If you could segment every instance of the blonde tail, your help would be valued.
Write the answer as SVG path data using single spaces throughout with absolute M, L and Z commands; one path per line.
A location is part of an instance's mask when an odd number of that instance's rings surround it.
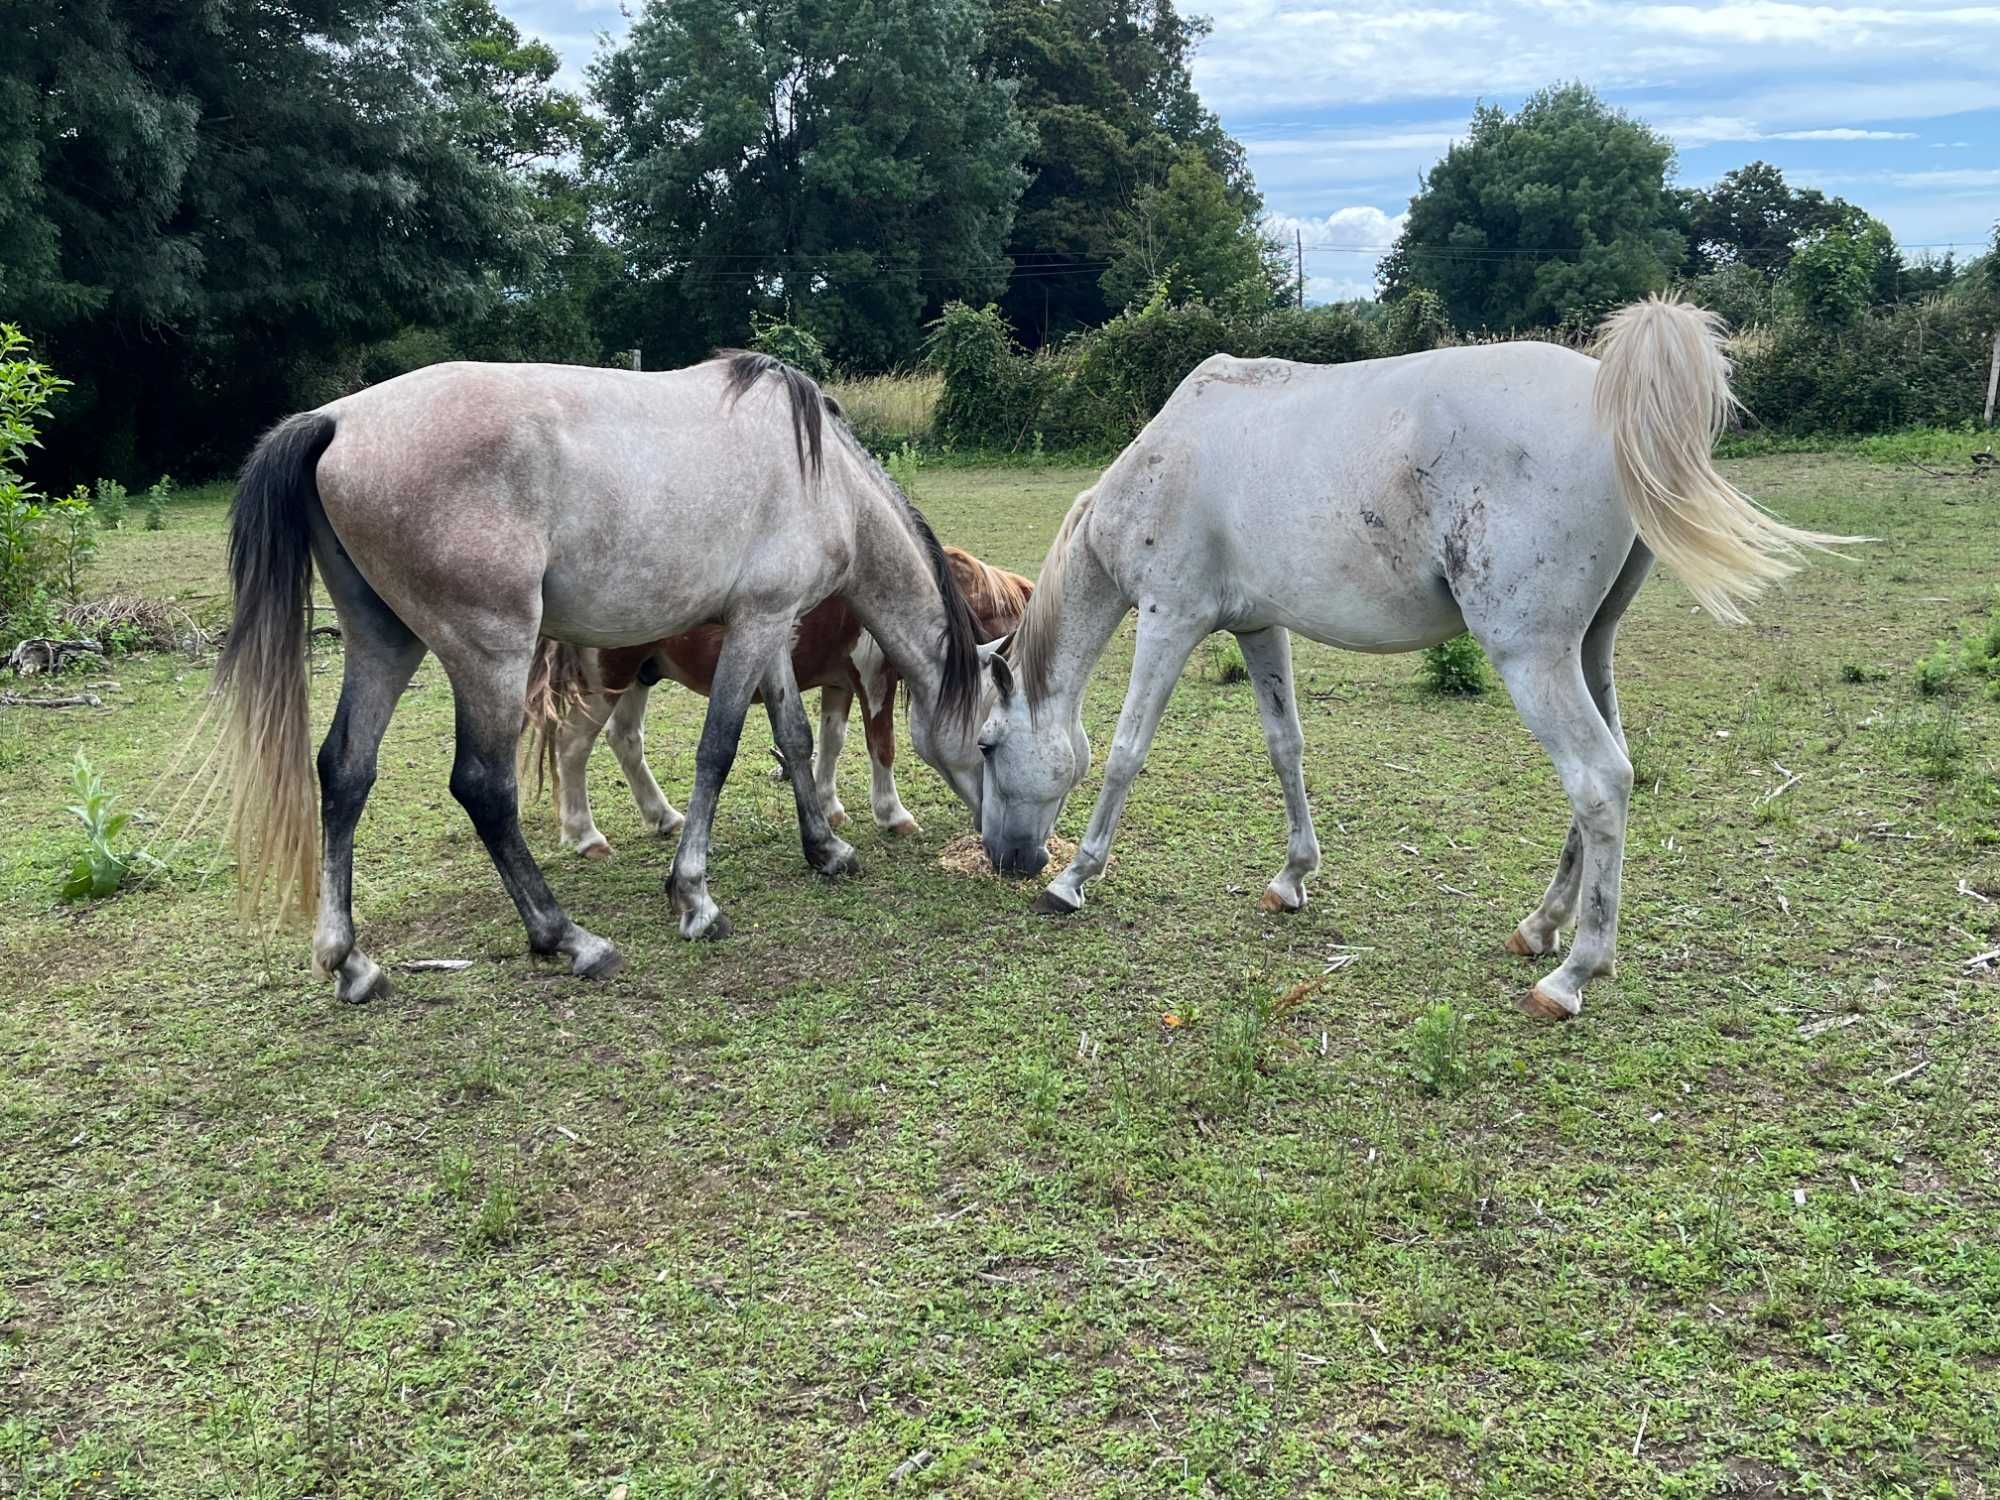
M 1724 623 L 1744 623 L 1744 607 L 1771 584 L 1797 571 L 1800 551 L 1869 540 L 1800 530 L 1778 521 L 1721 476 L 1711 459 L 1714 443 L 1740 404 L 1732 393 L 1716 315 L 1673 297 L 1653 297 L 1612 314 L 1600 332 L 1594 405 L 1597 422 L 1611 435 L 1620 490 L 1645 544 L 1673 569 L 1701 606 Z

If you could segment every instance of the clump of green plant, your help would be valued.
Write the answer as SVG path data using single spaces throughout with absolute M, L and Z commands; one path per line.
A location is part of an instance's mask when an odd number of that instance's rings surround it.
M 1929 654 L 1919 660 L 1915 667 L 1914 684 L 1919 694 L 1928 697 L 1938 696 L 1954 689 L 1962 677 L 1987 681 L 1990 692 L 2000 692 L 2000 601 L 1996 603 L 1984 624 L 1962 626 L 1956 640 L 1940 640 Z
M 519 1195 L 505 1183 L 495 1183 L 489 1187 L 467 1236 L 468 1248 L 475 1250 L 501 1248 L 514 1242 L 520 1235 L 523 1225 L 523 1208 Z
M 76 856 L 59 886 L 63 900 L 74 901 L 101 899 L 117 892 L 131 871 L 134 862 L 115 847 L 130 819 L 130 813 L 114 811 L 116 800 L 80 749 L 72 764 L 71 781 L 77 800 L 68 807 L 85 831 L 86 847 Z
M 821 339 L 807 327 L 782 319 L 753 315 L 750 348 L 786 362 L 820 382 L 829 381 L 833 374 L 831 361 Z
M 1488 682 L 1486 661 L 1479 645 L 1470 635 L 1463 634 L 1428 648 L 1422 654 L 1419 670 L 1419 681 L 1429 690 L 1442 696 L 1473 696 L 1484 692 Z
M 1440 1001 L 1418 1019 L 1411 1038 L 1412 1067 L 1417 1079 L 1426 1092 L 1441 1097 L 1453 1097 L 1465 1091 L 1473 1082 L 1474 1068 L 1471 1052 L 1469 1020 L 1447 1001 Z
M 114 480 L 101 478 L 96 481 L 94 505 L 100 523 L 105 530 L 121 530 L 128 511 L 128 493 L 124 485 Z
M 64 595 L 73 601 L 80 597 L 82 573 L 97 553 L 99 520 L 93 508 L 89 490 L 80 484 L 71 494 L 54 501 L 45 508 L 45 517 L 55 577 Z
M 1234 636 L 1222 632 L 1209 637 L 1205 644 L 1208 674 L 1215 682 L 1225 685 L 1248 681 L 1250 675 L 1239 644 Z
M 147 490 L 145 504 L 146 530 L 155 531 L 164 529 L 166 522 L 165 510 L 176 485 L 171 476 L 164 475 Z
M 893 481 L 905 496 L 915 500 L 917 476 L 923 465 L 922 453 L 907 440 L 887 456 L 885 466 Z
M 1951 781 L 1957 777 L 1966 752 L 1958 711 L 1946 700 L 1919 715 L 1907 736 L 1908 751 L 1925 775 L 1937 781 Z

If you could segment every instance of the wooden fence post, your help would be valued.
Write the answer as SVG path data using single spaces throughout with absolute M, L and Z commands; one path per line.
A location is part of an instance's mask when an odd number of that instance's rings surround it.
M 630 352 L 630 368 L 634 371 L 640 371 L 642 367 L 642 350 L 638 347 L 634 347 Z
M 1994 337 L 1983 416 L 1984 425 L 1989 428 L 1993 425 L 1996 396 L 1996 392 L 2000 390 L 2000 331 L 1996 331 Z

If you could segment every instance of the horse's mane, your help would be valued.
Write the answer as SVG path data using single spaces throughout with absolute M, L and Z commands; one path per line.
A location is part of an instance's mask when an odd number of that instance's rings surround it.
M 1031 711 L 1046 697 L 1056 641 L 1056 628 L 1062 612 L 1065 583 L 1072 542 L 1094 499 L 1094 489 L 1087 489 L 1077 498 L 1064 519 L 1037 580 L 1019 626 L 1006 652 L 1023 684 Z
M 976 620 L 946 551 L 921 511 L 854 434 L 838 408 L 828 398 L 828 407 L 834 415 L 833 430 L 845 448 L 880 486 L 899 503 L 911 532 L 928 562 L 943 605 L 945 621 L 939 632 L 938 647 L 944 661 L 935 710 L 969 734 L 980 699 L 981 673 Z
M 1033 595 L 1034 582 L 1018 574 L 992 566 L 960 548 L 948 545 L 943 549 L 974 616 L 977 635 L 982 644 L 999 638 L 1017 627 Z
M 789 402 L 801 476 L 816 479 L 822 470 L 824 418 L 829 408 L 838 420 L 840 409 L 808 374 L 771 355 L 745 350 L 720 350 L 714 358 L 726 368 L 725 397 L 732 405 L 767 375 L 775 375 L 782 383 Z

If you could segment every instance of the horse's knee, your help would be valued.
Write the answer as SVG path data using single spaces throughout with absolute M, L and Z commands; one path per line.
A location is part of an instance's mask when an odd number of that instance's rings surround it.
M 499 825 L 516 814 L 516 787 L 511 767 L 503 763 L 498 765 L 481 756 L 461 756 L 455 764 L 450 780 L 450 791 L 479 828 Z

